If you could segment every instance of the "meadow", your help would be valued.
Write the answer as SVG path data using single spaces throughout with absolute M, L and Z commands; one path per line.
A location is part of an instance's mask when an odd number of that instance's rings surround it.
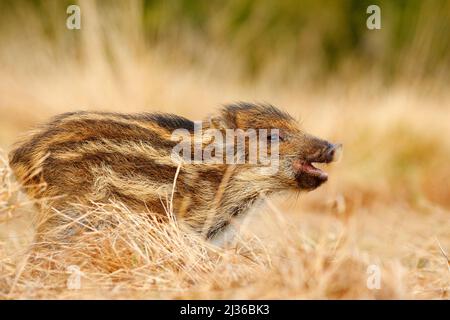
M 191 6 L 188 2 L 167 1 L 165 6 L 153 1 L 109 2 L 78 1 L 82 11 L 82 30 L 68 30 L 65 26 L 65 1 L 3 1 L 0 6 L 0 191 L 0 299 L 51 298 L 202 299 L 448 299 L 450 282 L 450 168 L 449 13 L 449 1 L 411 2 L 399 8 L 386 4 L 386 18 L 381 31 L 366 31 L 364 1 L 323 2 L 322 8 L 308 0 L 300 9 L 291 0 L 277 6 L 268 1 L 231 1 L 224 7 L 213 0 L 210 5 Z M 342 161 L 325 168 L 331 177 L 325 185 L 310 193 L 281 195 L 265 200 L 266 204 L 246 219 L 236 245 L 230 248 L 216 248 L 197 236 L 180 232 L 176 221 L 161 225 L 146 218 L 144 212 L 131 212 L 118 202 L 112 208 L 94 204 L 88 213 L 99 219 L 113 218 L 115 227 L 87 232 L 72 245 L 39 248 L 33 245 L 33 221 L 39 213 L 16 182 L 7 162 L 7 154 L 14 142 L 28 130 L 58 113 L 77 110 L 100 110 L 122 112 L 162 111 L 176 113 L 197 121 L 214 112 L 223 104 L 237 101 L 269 102 L 291 113 L 306 131 L 344 145 Z M 81 272 L 80 289 L 69 287 L 75 268 Z M 374 268 L 380 272 L 380 285 L 376 289 L 369 284 Z

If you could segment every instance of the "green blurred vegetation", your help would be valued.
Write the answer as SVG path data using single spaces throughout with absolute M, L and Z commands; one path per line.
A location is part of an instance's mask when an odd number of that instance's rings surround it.
M 243 59 L 247 72 L 255 74 L 271 63 L 274 58 L 282 57 L 286 62 L 283 66 L 286 72 L 314 63 L 315 67 L 314 71 L 320 74 L 338 71 L 345 62 L 357 62 L 364 71 L 373 67 L 382 69 L 385 76 L 389 77 L 406 69 L 405 63 L 419 62 L 416 71 L 422 76 L 432 74 L 445 63 L 448 68 L 450 31 L 450 2 L 446 0 L 438 1 L 407 0 L 385 1 L 363 0 L 326 0 L 322 1 L 308 0 L 285 0 L 281 1 L 261 0 L 200 1 L 178 0 L 159 1 L 155 0 L 145 0 L 144 4 L 145 8 L 145 23 L 148 33 L 153 41 L 164 41 L 176 35 L 182 37 L 185 30 L 196 33 L 201 41 L 221 45 L 233 51 Z M 377 4 L 381 7 L 382 30 L 368 30 L 366 26 L 367 7 L 372 4 Z
M 276 65 L 277 74 L 288 79 L 295 73 L 305 73 L 313 78 L 327 76 L 334 73 L 346 73 L 357 75 L 373 71 L 389 81 L 399 76 L 408 77 L 432 77 L 438 73 L 448 79 L 449 69 L 450 0 L 398 0 L 390 1 L 368 0 L 278 0 L 212 0 L 206 1 L 178 0 L 144 0 L 136 2 L 140 9 L 140 22 L 149 46 L 158 45 L 176 49 L 179 55 L 194 63 L 203 63 L 206 48 L 215 48 L 232 56 L 245 75 L 255 77 Z M 31 4 L 43 21 L 51 19 L 57 6 L 61 8 L 77 1 L 46 1 L 42 0 L 24 1 L 2 0 L 0 6 L 1 14 Z M 366 26 L 367 7 L 374 3 L 381 7 L 382 30 L 368 30 Z M 113 6 L 117 1 L 96 1 L 100 11 Z M 55 26 L 49 23 L 47 27 L 49 36 Z

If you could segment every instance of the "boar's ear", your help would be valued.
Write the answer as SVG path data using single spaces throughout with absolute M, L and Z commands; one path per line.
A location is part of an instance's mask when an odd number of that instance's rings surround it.
M 208 118 L 209 122 L 211 128 L 222 130 L 229 129 L 233 129 L 234 127 L 234 126 L 221 116 L 213 116 Z
M 237 114 L 239 110 L 236 106 L 232 105 L 226 105 L 220 112 L 220 116 L 218 116 L 218 117 L 225 128 L 234 129 L 238 129 Z
M 211 128 L 215 128 L 220 130 L 229 129 L 235 129 L 236 127 L 235 122 L 229 117 L 225 114 L 222 113 L 220 116 L 210 116 L 209 121 Z

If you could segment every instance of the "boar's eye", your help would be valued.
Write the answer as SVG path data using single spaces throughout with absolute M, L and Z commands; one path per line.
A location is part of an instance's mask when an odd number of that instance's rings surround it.
M 275 141 L 277 140 L 281 142 L 284 141 L 283 137 L 278 133 L 272 132 L 274 133 L 272 133 L 267 136 L 267 140 L 270 141 Z

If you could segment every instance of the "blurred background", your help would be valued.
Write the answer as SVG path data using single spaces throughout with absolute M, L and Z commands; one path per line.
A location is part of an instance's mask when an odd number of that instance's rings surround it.
M 128 112 L 149 111 L 175 112 L 193 119 L 202 119 L 223 104 L 241 100 L 270 102 L 290 112 L 299 119 L 306 130 L 329 139 L 342 140 L 346 146 L 346 164 L 354 166 L 346 175 L 354 175 L 366 189 L 381 180 L 391 188 L 398 184 L 411 197 L 431 199 L 445 205 L 450 205 L 448 154 L 449 137 L 450 1 L 365 1 L 353 0 L 331 1 L 270 1 L 266 0 L 196 1 L 173 0 L 161 1 L 13 1 L 1 0 L 0 8 L 0 146 L 7 150 L 20 134 L 54 114 L 81 109 L 93 109 Z M 75 3 L 81 8 L 81 30 L 70 30 L 66 27 L 67 7 Z M 369 16 L 365 11 L 370 4 L 378 4 L 381 10 L 381 30 L 369 30 L 365 24 Z
M 191 1 L 186 0 L 78 1 L 0 0 L 0 147 L 6 153 L 21 134 L 55 114 L 79 109 L 130 112 L 155 111 L 173 112 L 196 120 L 214 112 L 223 104 L 242 100 L 273 103 L 297 117 L 306 131 L 344 144 L 344 156 L 341 163 L 330 167 L 330 181 L 322 188 L 297 200 L 275 199 L 276 206 L 305 230 L 315 230 L 314 225 L 330 224 L 332 233 L 351 224 L 356 227 L 351 234 L 358 249 L 383 260 L 395 259 L 414 276 L 414 292 L 439 298 L 449 284 L 448 265 L 436 244 L 437 238 L 444 248 L 450 248 L 450 125 L 450 0 L 405 0 L 387 1 L 365 0 L 294 0 L 272 1 L 267 0 Z M 81 30 L 69 30 L 66 26 L 67 6 L 77 4 L 81 10 Z M 381 30 L 369 30 L 366 25 L 368 6 L 374 4 L 381 8 Z

